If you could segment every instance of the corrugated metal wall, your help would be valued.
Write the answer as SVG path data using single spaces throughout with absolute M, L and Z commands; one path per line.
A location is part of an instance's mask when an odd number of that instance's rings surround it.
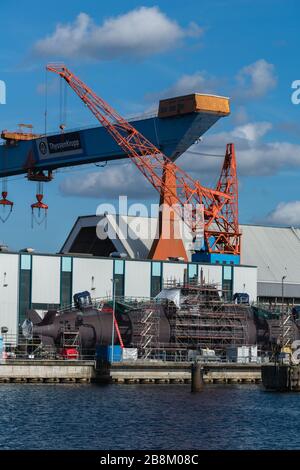
M 126 261 L 125 266 L 125 296 L 130 297 L 150 297 L 151 281 L 151 262 L 135 261 Z
M 32 303 L 56 304 L 60 304 L 60 257 L 50 256 L 32 256 Z
M 240 266 L 234 266 L 233 285 L 233 293 L 237 293 L 237 292 L 241 293 L 245 292 L 249 294 L 251 302 L 256 301 L 257 295 L 257 268 L 246 267 Z
M 163 282 L 173 281 L 174 280 L 179 282 L 183 282 L 184 280 L 184 272 L 187 268 L 187 264 L 171 263 L 163 263 Z
M 73 258 L 73 294 L 79 292 L 87 290 L 91 292 L 92 297 L 104 297 L 112 294 L 112 284 L 111 280 L 113 277 L 113 260 L 101 259 L 77 258 Z

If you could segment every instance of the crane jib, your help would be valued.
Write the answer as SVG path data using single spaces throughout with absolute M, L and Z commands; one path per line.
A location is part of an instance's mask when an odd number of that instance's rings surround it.
M 237 182 L 235 156 L 233 144 L 228 143 L 222 172 L 216 190 L 204 187 L 173 162 L 135 128 L 115 111 L 111 106 L 98 96 L 77 77 L 64 64 L 48 64 L 47 70 L 56 73 L 62 77 L 89 108 L 99 122 L 105 127 L 116 142 L 128 155 L 131 160 L 159 193 L 176 199 L 179 206 L 191 205 L 195 212 L 198 205 L 204 203 L 204 208 L 198 217 L 203 216 L 202 226 L 205 220 L 204 238 L 208 251 L 228 252 L 236 254 L 240 254 L 240 236 L 238 222 L 238 213 Z M 166 165 L 171 163 L 174 172 L 176 172 L 176 188 L 170 188 L 164 184 L 164 173 Z M 195 222 L 195 216 L 183 221 L 189 226 L 191 231 L 201 233 L 200 229 Z M 122 131 L 127 132 L 127 137 L 122 136 Z M 224 187 L 224 181 L 230 182 Z M 220 189 L 228 189 L 224 192 Z

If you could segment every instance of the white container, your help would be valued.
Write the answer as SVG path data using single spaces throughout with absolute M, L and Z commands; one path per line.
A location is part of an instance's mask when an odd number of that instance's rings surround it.
M 122 353 L 122 361 L 134 361 L 138 359 L 138 352 L 137 348 L 123 348 Z
M 242 363 L 249 363 L 250 361 L 250 347 L 246 346 L 242 346 L 238 348 L 237 355 L 237 362 Z
M 250 349 L 250 362 L 258 362 L 258 349 L 256 344 L 255 346 L 251 346 Z
M 240 346 L 238 347 L 231 347 L 227 349 L 227 359 L 233 362 L 244 363 L 248 363 L 250 362 L 251 354 L 251 347 L 247 346 Z

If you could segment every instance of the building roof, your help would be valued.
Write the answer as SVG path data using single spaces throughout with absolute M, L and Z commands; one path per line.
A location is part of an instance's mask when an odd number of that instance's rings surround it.
M 300 284 L 300 229 L 289 227 L 276 227 L 256 225 L 241 225 L 242 237 L 242 249 L 241 260 L 243 264 L 255 265 L 258 266 L 258 282 L 282 283 L 282 276 L 287 276 L 283 282 L 293 284 Z M 300 298 L 300 291 L 298 295 Z

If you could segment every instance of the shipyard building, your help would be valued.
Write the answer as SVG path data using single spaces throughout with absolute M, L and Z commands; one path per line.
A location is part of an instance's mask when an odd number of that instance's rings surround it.
M 112 297 L 113 280 L 117 280 L 116 287 L 116 295 L 134 298 L 149 298 L 157 295 L 164 284 L 169 281 L 182 282 L 186 279 L 200 279 L 200 275 L 207 282 L 220 286 L 233 293 L 246 291 L 250 297 L 250 301 L 255 301 L 257 294 L 257 267 L 238 265 L 226 266 L 219 265 L 165 261 L 157 261 L 130 259 L 114 259 L 110 257 L 89 256 L 88 254 L 74 255 L 0 252 L 1 280 L 0 290 L 1 302 L 0 327 L 7 327 L 11 335 L 17 334 L 19 325 L 24 321 L 27 309 L 36 309 L 42 316 L 44 311 L 70 305 L 75 293 L 88 290 L 93 298 Z
M 300 229 L 292 227 L 275 227 L 259 225 L 241 224 L 240 228 L 242 235 L 243 249 L 241 255 L 241 265 L 257 267 L 257 286 L 255 299 L 261 302 L 276 303 L 286 302 L 292 304 L 300 304 Z M 109 256 L 111 252 L 117 252 L 124 253 L 129 259 L 146 259 L 153 241 L 143 236 L 149 226 L 155 231 L 158 222 L 155 218 L 118 216 L 106 215 L 107 225 L 115 231 L 117 227 L 123 227 L 129 224 L 132 231 L 137 226 L 135 239 L 113 238 L 105 242 L 97 237 L 96 228 L 102 216 L 80 216 L 75 223 L 61 250 L 62 253 L 80 253 L 91 254 L 95 256 Z M 249 291 L 249 282 L 245 279 L 242 291 L 249 292 L 253 299 L 253 292 Z M 134 225 L 130 224 L 131 220 L 136 220 Z M 190 240 L 185 240 L 186 247 Z
M 238 293 L 247 293 L 251 302 L 278 303 L 285 302 L 291 305 L 300 304 L 300 230 L 290 227 L 271 227 L 255 225 L 240 225 L 243 236 L 243 249 L 240 265 L 216 263 L 184 262 L 180 260 L 156 261 L 146 259 L 153 241 L 141 236 L 146 233 L 145 224 L 149 229 L 149 223 L 155 229 L 156 219 L 147 218 L 104 215 L 104 216 L 83 216 L 77 219 L 59 253 L 52 254 L 0 251 L 0 288 L 1 302 L 0 327 L 7 327 L 10 334 L 16 334 L 25 317 L 26 311 L 31 308 L 37 310 L 40 314 L 49 309 L 57 309 L 71 304 L 75 293 L 88 290 L 93 298 L 111 297 L 113 292 L 113 280 L 117 280 L 115 294 L 119 297 L 142 299 L 155 297 L 167 282 L 180 283 L 196 280 L 216 285 L 218 289 L 225 290 L 231 295 Z M 130 225 L 130 230 L 136 230 L 136 237 L 107 237 L 104 241 L 97 237 L 97 225 L 103 217 L 107 218 L 107 222 L 116 232 L 117 226 Z

